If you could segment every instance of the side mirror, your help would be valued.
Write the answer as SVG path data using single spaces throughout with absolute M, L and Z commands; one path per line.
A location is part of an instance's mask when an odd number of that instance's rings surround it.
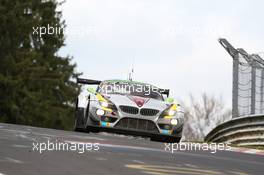
M 86 90 L 89 90 L 87 91 L 93 94 L 96 94 L 96 90 L 94 88 L 90 87 Z
M 174 98 L 167 98 L 165 101 L 169 103 L 173 103 L 174 102 Z

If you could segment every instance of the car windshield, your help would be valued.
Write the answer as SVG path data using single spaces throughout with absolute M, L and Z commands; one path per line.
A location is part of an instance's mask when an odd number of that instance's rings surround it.
M 160 93 L 158 88 L 154 86 L 146 84 L 128 83 L 118 82 L 110 83 L 106 82 L 104 83 L 103 83 L 99 86 L 97 91 L 102 94 L 118 94 L 125 95 L 138 96 L 146 98 L 151 98 L 164 101 L 162 94 Z

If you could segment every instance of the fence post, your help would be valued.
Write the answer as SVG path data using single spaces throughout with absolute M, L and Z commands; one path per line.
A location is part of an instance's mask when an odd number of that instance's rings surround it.
M 264 91 L 264 85 L 263 87 L 264 80 L 263 82 L 264 76 L 264 69 L 262 69 L 261 72 L 261 85 L 260 85 L 261 87 L 260 91 L 261 90 L 260 94 L 261 92 L 260 101 L 260 113 L 263 113 L 263 97 L 264 93 L 263 95 Z
M 238 96 L 239 96 L 238 92 L 239 84 L 238 85 L 239 79 L 239 54 L 238 54 L 234 57 L 233 62 L 233 91 L 232 95 L 233 93 L 232 102 L 232 118 L 235 118 L 239 116 L 238 109 Z
M 256 65 L 255 61 L 253 61 L 251 69 L 251 108 L 250 112 L 251 114 L 255 114 L 256 94 Z

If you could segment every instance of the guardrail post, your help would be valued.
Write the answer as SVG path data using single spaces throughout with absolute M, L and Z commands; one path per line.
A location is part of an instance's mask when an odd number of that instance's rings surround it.
M 253 61 L 251 75 L 251 108 L 250 112 L 251 114 L 255 114 L 255 111 L 256 107 L 255 109 L 256 99 L 256 65 L 255 61 Z
M 263 87 L 264 80 L 263 82 L 264 76 L 264 71 L 262 68 L 261 73 L 261 89 L 259 90 L 261 90 L 260 105 L 260 113 L 263 113 L 263 97 L 264 93 L 263 95 L 264 91 L 264 85 Z
M 238 107 L 238 99 L 239 93 L 238 95 L 239 83 L 238 85 L 239 81 L 239 54 L 238 54 L 234 57 L 233 62 L 233 91 L 232 96 L 233 94 L 232 101 L 232 118 L 235 118 L 239 116 Z

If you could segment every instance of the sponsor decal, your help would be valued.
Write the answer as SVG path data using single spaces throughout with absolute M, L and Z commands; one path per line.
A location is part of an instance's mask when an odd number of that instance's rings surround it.
M 149 99 L 141 97 L 129 96 L 129 99 L 136 103 L 136 104 L 138 107 L 142 107 Z
M 101 125 L 103 127 L 109 127 L 110 125 L 110 123 L 108 122 L 103 122 L 102 120 Z

